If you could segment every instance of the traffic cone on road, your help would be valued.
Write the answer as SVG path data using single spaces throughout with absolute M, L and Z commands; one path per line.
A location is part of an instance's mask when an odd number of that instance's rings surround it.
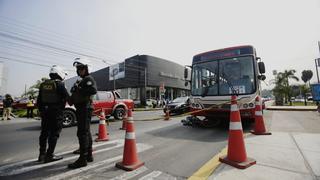
M 106 119 L 104 110 L 101 110 L 99 118 L 100 119 L 99 122 L 99 127 L 98 138 L 95 139 L 96 142 L 103 141 L 107 141 L 109 140 L 108 131 L 107 133 L 106 122 L 105 124 Z
M 240 169 L 244 169 L 256 163 L 255 159 L 247 158 L 244 141 L 240 114 L 237 103 L 237 98 L 234 94 L 231 98 L 231 102 L 230 121 L 229 130 L 228 147 L 228 151 L 227 156 L 221 157 L 218 159 L 222 162 L 230 165 Z
M 126 110 L 125 116 L 122 121 L 122 127 L 118 129 L 122 130 L 126 130 L 126 124 L 128 120 L 128 110 Z M 132 117 L 130 117 L 131 119 L 129 120 L 133 120 Z
M 164 120 L 170 120 L 170 111 L 167 109 L 165 112 L 165 116 Z
M 128 120 L 126 124 L 126 132 L 124 148 L 123 157 L 122 162 L 120 162 L 116 163 L 116 167 L 129 171 L 135 170 L 136 169 L 144 165 L 144 162 L 141 162 L 138 158 L 136 145 L 134 128 L 131 109 L 129 109 L 128 112 Z
M 255 130 L 251 131 L 251 133 L 257 135 L 271 135 L 271 133 L 270 132 L 266 132 L 266 127 L 265 129 L 264 121 L 263 117 L 261 103 L 260 98 L 258 95 L 255 100 L 255 122 L 254 129 Z

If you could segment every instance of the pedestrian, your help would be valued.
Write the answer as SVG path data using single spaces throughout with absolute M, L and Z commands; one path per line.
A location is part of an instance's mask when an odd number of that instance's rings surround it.
M 37 103 L 41 118 L 41 132 L 39 138 L 39 145 L 40 145 L 38 161 L 41 162 L 50 162 L 59 160 L 64 157 L 54 155 L 54 151 L 59 137 L 62 129 L 63 115 L 63 111 L 65 107 L 66 102 L 69 97 L 68 93 L 63 82 L 64 79 L 67 74 L 61 67 L 54 65 L 51 68 L 49 73 L 50 79 L 46 80 L 40 84 L 39 93 L 37 100 Z M 47 147 L 47 142 L 48 144 L 48 150 Z
M 91 118 L 93 110 L 92 103 L 92 99 L 93 95 L 97 93 L 96 83 L 94 79 L 89 74 L 89 61 L 83 58 L 76 58 L 73 64 L 76 68 L 77 73 L 81 80 L 78 80 L 71 89 L 71 93 L 70 104 L 74 104 L 76 109 L 77 127 L 77 136 L 79 141 L 80 157 L 73 163 L 68 165 L 68 169 L 69 168 L 73 169 L 82 167 L 87 166 L 87 162 L 93 162 L 92 149 L 92 138 L 91 134 L 90 129 Z
M 34 100 L 33 96 L 29 96 L 29 98 L 27 104 L 27 118 L 33 118 L 33 114 L 34 104 Z
M 13 100 L 10 94 L 6 94 L 5 97 L 5 99 L 3 99 L 3 115 L 2 120 L 11 120 L 10 117 L 10 116 L 12 109 Z

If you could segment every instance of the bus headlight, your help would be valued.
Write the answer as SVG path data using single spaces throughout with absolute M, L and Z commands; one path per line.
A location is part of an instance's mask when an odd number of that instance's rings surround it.
M 254 105 L 253 103 L 249 103 L 249 107 L 251 108 L 255 106 Z
M 247 109 L 248 108 L 248 104 L 244 103 L 246 104 L 243 104 L 243 108 Z

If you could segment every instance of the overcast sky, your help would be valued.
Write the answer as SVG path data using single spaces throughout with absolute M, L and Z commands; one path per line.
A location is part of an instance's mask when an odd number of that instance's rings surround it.
M 226 47 L 251 44 L 255 47 L 258 54 L 265 63 L 267 72 L 267 83 L 273 78 L 272 70 L 282 71 L 286 69 L 297 69 L 296 76 L 301 77 L 301 70 L 311 70 L 315 73 L 312 81 L 316 82 L 316 75 L 314 59 L 319 57 L 318 41 L 320 41 L 320 0 L 232 0 L 195 0 L 191 1 L 183 0 L 92 0 L 85 1 L 77 0 L 30 0 L 26 1 L 16 0 L 0 0 L 0 56 L 9 59 L 0 59 L 5 63 L 6 69 L 7 92 L 17 95 L 21 94 L 24 90 L 25 85 L 30 86 L 42 77 L 48 77 L 49 65 L 56 64 L 64 66 L 69 72 L 69 77 L 76 75 L 72 66 L 73 59 L 81 54 L 93 56 L 97 58 L 92 60 L 94 70 L 100 69 L 114 63 L 122 61 L 126 58 L 138 54 L 146 54 L 170 60 L 182 65 L 190 65 L 193 55 L 203 52 Z M 264 88 L 269 88 L 265 83 Z

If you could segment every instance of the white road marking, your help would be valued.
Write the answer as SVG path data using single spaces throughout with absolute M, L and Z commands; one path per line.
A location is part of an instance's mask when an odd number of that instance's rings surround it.
M 73 156 L 66 158 L 65 158 L 61 160 L 49 163 L 35 165 L 33 166 L 23 167 L 19 169 L 15 168 L 11 171 L 9 171 L 1 174 L 4 176 L 14 175 L 23 173 L 37 169 L 49 166 L 60 163 L 66 161 L 67 161 L 78 158 L 80 156 L 76 155 L 78 156 Z M 121 143 L 117 143 L 116 146 L 111 147 L 94 151 L 94 154 L 114 149 L 120 147 L 122 147 L 124 145 L 123 142 Z
M 23 165 L 28 163 L 37 161 L 39 159 L 35 158 L 33 159 L 31 159 L 18 162 L 10 164 L 3 166 L 0 167 L 0 174 L 2 174 L 4 170 L 8 169 L 12 167 L 19 166 L 23 166 Z M 98 144 L 94 144 L 93 147 L 94 148 L 105 145 L 112 144 L 118 144 L 123 142 L 125 140 L 121 139 L 119 139 L 115 140 L 106 142 L 103 142 Z M 61 152 L 63 153 L 58 153 L 55 155 L 59 155 L 59 156 L 71 153 L 75 150 L 70 150 L 72 151 Z
M 53 180 L 66 179 L 71 176 L 73 176 L 85 171 L 101 166 L 109 163 L 113 163 L 122 159 L 123 155 L 121 155 L 101 161 L 98 162 L 93 164 L 89 164 L 88 166 L 82 168 L 71 170 L 61 174 L 47 178 L 47 180 Z M 138 143 L 137 146 L 138 152 L 142 152 L 152 148 L 153 146 L 145 144 L 142 144 Z M 104 166 L 106 168 L 110 166 L 114 167 L 116 165 L 114 164 L 110 164 L 112 165 Z M 79 179 L 79 177 L 73 177 L 73 179 Z M 92 174 L 93 176 L 95 175 L 93 174 Z M 140 167 L 139 169 L 141 169 Z
M 162 172 L 160 171 L 154 171 L 138 179 L 141 180 L 148 180 L 153 179 L 159 176 Z
M 141 167 L 133 171 L 127 172 L 124 173 L 109 180 L 119 180 L 130 179 L 148 170 L 148 168 L 144 166 Z

